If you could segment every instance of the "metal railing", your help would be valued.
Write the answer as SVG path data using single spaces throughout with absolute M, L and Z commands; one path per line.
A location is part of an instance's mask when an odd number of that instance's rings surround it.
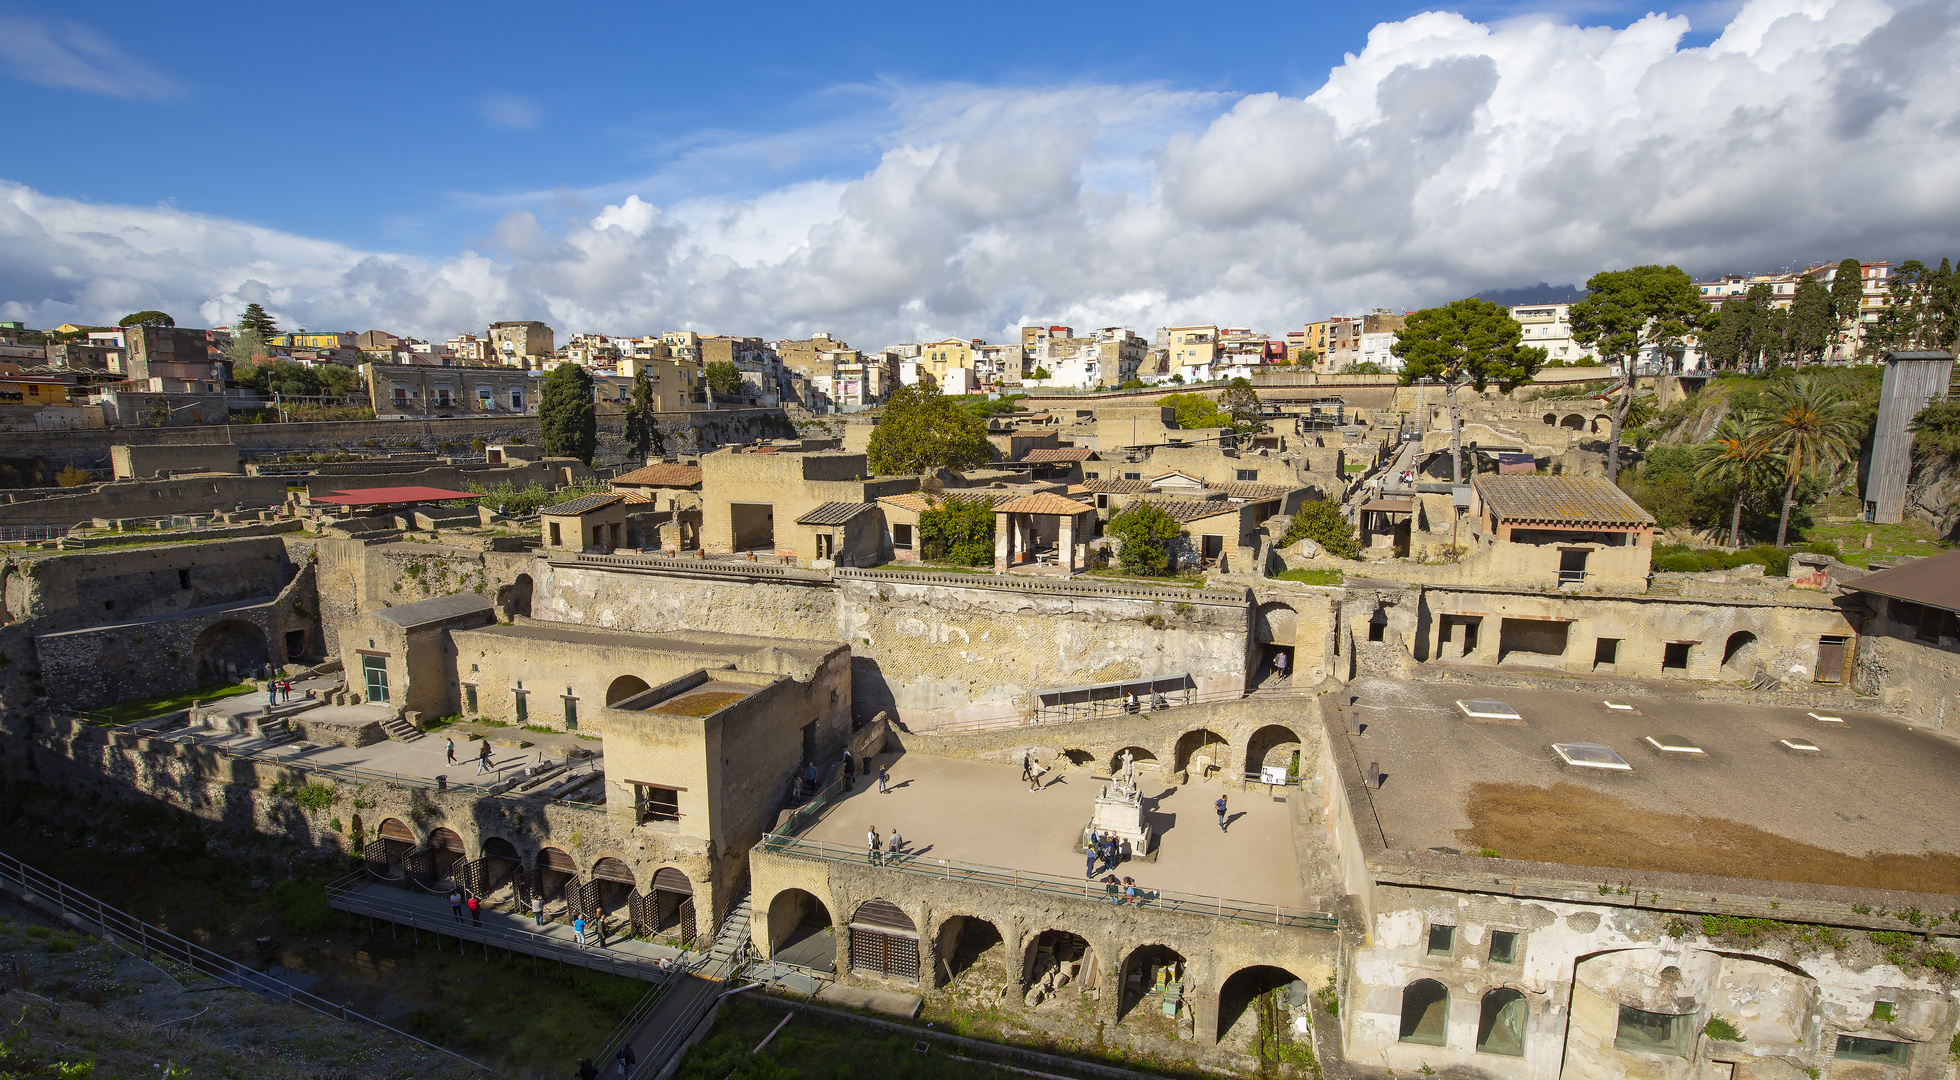
M 326 886 L 328 905 L 335 909 L 368 916 L 402 926 L 568 964 L 623 977 L 666 984 L 689 965 L 686 956 L 669 961 L 623 954 L 608 948 L 563 942 L 546 935 L 485 925 L 415 905 L 383 899 L 366 890 L 375 880 L 363 869 Z
M 0 543 L 16 543 L 39 542 L 64 538 L 69 534 L 72 526 L 41 525 L 20 525 L 18 526 L 0 526 Z
M 1287 696 L 1314 697 L 1312 690 L 1260 689 L 1233 689 L 1201 693 L 1179 692 L 1180 696 L 1176 701 L 1168 700 L 1164 708 L 1152 710 L 1146 699 L 1136 713 L 1130 713 L 1121 699 L 1099 699 L 1095 701 L 1041 706 L 1031 716 L 1020 706 L 1013 712 L 990 717 L 977 717 L 916 729 L 919 735 L 959 734 L 1024 726 L 1037 726 L 1114 718 L 1126 715 L 1146 716 L 1152 713 L 1198 705 L 1246 699 L 1256 695 L 1263 697 Z
M 874 864 L 864 849 L 779 834 L 763 837 L 757 850 L 791 857 L 878 865 L 891 870 L 971 884 L 1002 886 L 1102 903 L 1111 901 L 1105 885 L 1098 881 L 942 859 L 923 859 L 909 855 L 883 856 Z M 1334 914 L 1165 890 L 1149 890 L 1126 902 L 1135 906 L 1184 914 L 1198 914 L 1244 922 L 1324 930 L 1337 929 L 1338 921 Z
M 10 855 L 0 852 L 0 886 L 31 905 L 56 911 L 64 920 L 98 936 L 109 943 L 147 960 L 158 954 L 185 965 L 194 971 L 271 1000 L 295 1004 L 336 1019 L 361 1021 L 489 1072 L 491 1068 L 447 1049 L 264 974 L 248 966 L 155 927 L 39 871 Z

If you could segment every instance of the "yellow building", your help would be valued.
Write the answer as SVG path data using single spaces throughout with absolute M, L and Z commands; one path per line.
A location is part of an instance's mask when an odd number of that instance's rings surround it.
M 946 385 L 946 372 L 955 369 L 973 369 L 974 346 L 983 343 L 976 340 L 948 338 L 927 343 L 922 347 L 921 364 L 940 386 Z
M 0 404 L 37 406 L 66 405 L 72 404 L 70 396 L 72 387 L 70 379 L 57 375 L 21 375 L 17 364 L 0 364 Z
M 1165 328 L 1169 373 L 1175 374 L 1186 368 L 1208 368 L 1218 356 L 1219 332 L 1215 325 Z
M 311 332 L 303 330 L 295 333 L 276 335 L 269 344 L 280 347 L 329 350 L 338 349 L 355 349 L 357 336 L 351 333 Z

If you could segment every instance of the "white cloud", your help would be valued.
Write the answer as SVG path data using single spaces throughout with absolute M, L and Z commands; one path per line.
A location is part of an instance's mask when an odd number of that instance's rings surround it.
M 507 203 L 483 250 L 428 260 L 362 251 L 179 211 L 90 205 L 0 185 L 0 316 L 49 323 L 155 307 L 217 323 L 256 299 L 290 325 L 448 335 L 499 318 L 545 318 L 564 331 L 646 332 L 681 326 L 775 336 L 827 329 L 867 346 L 954 332 L 1003 339 L 1022 320 L 1148 327 L 1202 319 L 1279 331 L 1327 313 L 1443 301 L 1488 287 L 1583 279 L 1595 270 L 1657 260 L 1713 272 L 1845 257 L 1938 257 L 1960 248 L 1960 20 L 1957 0 L 1893 9 L 1872 0 L 1752 0 L 1708 48 L 1681 48 L 1686 20 L 1653 15 L 1620 29 L 1574 26 L 1535 16 L 1486 25 L 1441 12 L 1383 25 L 1310 97 L 1259 94 L 1230 99 L 1155 86 L 889 88 L 879 160 L 859 176 L 781 184 L 751 197 L 691 197 L 668 203 L 626 184 L 579 194 L 593 210 L 561 229 Z M 791 132 L 690 151 L 760 161 L 770 145 L 815 146 Z
M 163 100 L 182 92 L 176 84 L 122 51 L 115 44 L 82 24 L 67 20 L 47 20 L 18 15 L 0 15 L 0 59 L 13 77 L 38 84 L 120 98 Z
M 477 101 L 477 109 L 480 115 L 494 126 L 512 129 L 527 129 L 535 127 L 543 116 L 539 106 L 531 99 L 518 95 L 503 93 L 485 95 Z

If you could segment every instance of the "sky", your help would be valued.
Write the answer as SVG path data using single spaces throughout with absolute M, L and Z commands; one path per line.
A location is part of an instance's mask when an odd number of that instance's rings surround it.
M 1653 261 L 1703 274 L 1763 271 L 1846 257 L 1937 260 L 1960 249 L 1960 0 L 1746 0 L 1658 10 L 1609 2 L 1495 2 L 1443 9 L 1390 3 L 685 5 L 0 3 L 0 317 L 44 327 L 161 308 L 183 325 L 222 325 L 258 301 L 286 328 L 388 331 L 440 339 L 502 319 L 544 319 L 560 334 L 677 330 L 794 338 L 822 329 L 863 348 L 954 335 L 1007 341 L 1022 322 L 1139 328 L 1202 322 L 1282 332 L 1316 318 L 1429 303 Z

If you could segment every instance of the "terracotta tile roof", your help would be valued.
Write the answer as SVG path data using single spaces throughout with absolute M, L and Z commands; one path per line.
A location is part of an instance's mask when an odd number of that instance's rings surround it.
M 838 525 L 846 523 L 859 515 L 873 509 L 872 504 L 834 501 L 822 504 L 796 519 L 796 524 L 827 525 Z
M 914 512 L 923 512 L 930 509 L 930 505 L 923 496 L 915 492 L 910 492 L 880 497 L 877 501 L 896 508 Z
M 1937 555 L 1917 559 L 1843 583 L 1843 588 L 1903 600 L 1950 611 L 1960 611 L 1960 551 L 1952 551 Z
M 1089 460 L 1095 452 L 1086 448 L 1072 447 L 1031 449 L 1020 460 L 1027 462 L 1079 462 Z
M 996 505 L 1024 497 L 1026 491 L 1018 489 L 955 489 L 943 490 L 936 498 L 941 502 L 953 499 L 981 499 Z M 878 501 L 901 509 L 922 512 L 931 508 L 930 502 L 927 496 L 917 491 L 896 495 L 880 497 Z
M 1230 498 L 1247 501 L 1262 501 L 1282 499 L 1291 492 L 1299 489 L 1299 485 L 1266 484 L 1255 482 L 1230 481 L 1211 484 L 1207 485 L 1208 489 L 1223 492 Z
M 1653 525 L 1656 519 L 1617 487 L 1602 479 L 1588 478 L 1517 475 L 1483 475 L 1473 482 L 1501 522 L 1626 526 Z
M 1151 490 L 1150 482 L 1142 480 L 1097 479 L 1085 481 L 1082 486 L 1093 492 L 1121 494 L 1135 494 Z
M 1153 485 L 1175 478 L 1186 480 L 1200 486 L 1204 485 L 1204 476 L 1191 474 L 1182 470 L 1171 470 L 1166 472 L 1154 475 L 1148 478 Z
M 1050 492 L 1043 492 L 995 505 L 995 513 L 1015 513 L 1070 516 L 1092 512 L 1094 508 L 1082 502 Z
M 621 501 L 625 498 L 625 493 L 612 492 L 584 496 L 544 508 L 540 513 L 550 516 L 576 516 L 596 510 Z
M 612 482 L 616 485 L 654 486 L 661 487 L 695 487 L 702 483 L 702 469 L 698 466 L 675 464 L 658 464 L 644 467 L 616 477 Z
M 1150 498 L 1133 500 L 1126 509 L 1133 508 L 1139 502 L 1147 502 L 1164 510 L 1181 524 L 1225 514 L 1238 514 L 1241 505 L 1221 499 L 1201 499 Z

